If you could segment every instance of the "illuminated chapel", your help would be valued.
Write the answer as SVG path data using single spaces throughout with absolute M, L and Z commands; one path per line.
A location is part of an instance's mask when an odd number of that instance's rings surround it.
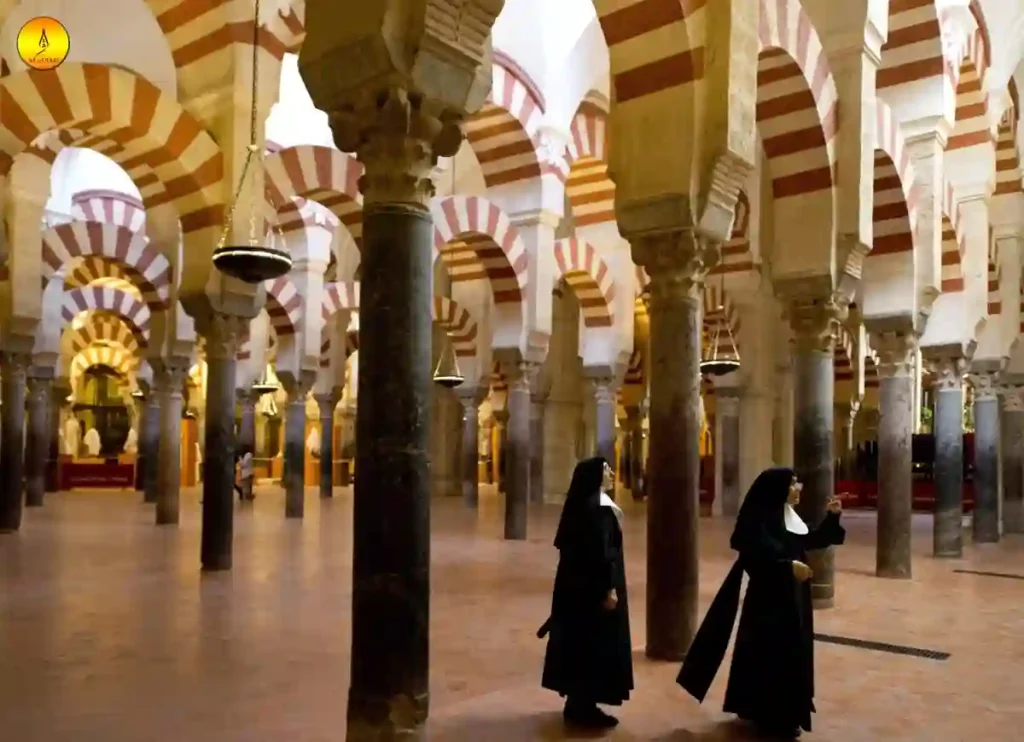
M 974 636 L 1008 636 L 1020 596 L 991 573 L 1024 580 L 1024 265 L 1019 83 L 1024 85 L 1024 0 L 254 0 L 14 0 L 0 3 L 0 415 L 0 649 L 6 624 L 12 661 L 0 660 L 0 713 L 24 739 L 81 740 L 260 738 L 379 740 L 506 740 L 549 739 L 558 697 L 536 690 L 543 647 L 532 635 L 547 615 L 555 524 L 576 461 L 598 453 L 611 463 L 625 520 L 639 690 L 623 711 L 623 739 L 662 739 L 682 728 L 718 741 L 716 716 L 684 697 L 658 662 L 681 660 L 731 558 L 727 538 L 747 488 L 765 467 L 791 466 L 804 484 L 800 515 L 817 522 L 835 495 L 847 510 L 849 544 L 813 555 L 812 600 L 828 632 L 900 644 L 951 643 L 946 672 L 974 678 L 963 707 L 1024 703 L 999 677 L 1024 659 L 1020 643 L 987 647 L 991 662 L 963 670 Z M 907 709 L 849 690 L 860 673 L 888 671 L 889 656 L 819 646 L 820 725 L 834 742 L 859 739 L 852 717 L 882 739 Z M 40 15 L 60 21 L 71 41 L 67 59 L 52 69 L 32 69 L 19 54 L 19 30 Z M 1008 740 L 966 711 L 951 722 L 937 710 L 906 722 L 927 740 Z M 251 453 L 254 497 L 240 484 L 239 457 Z M 927 684 L 925 669 L 890 682 Z M 118 704 L 114 722 L 87 711 Z M 153 724 L 172 705 L 177 726 Z

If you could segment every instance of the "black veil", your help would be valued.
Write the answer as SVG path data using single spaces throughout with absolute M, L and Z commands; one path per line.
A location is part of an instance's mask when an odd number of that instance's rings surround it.
M 571 541 L 575 541 L 579 522 L 584 514 L 594 505 L 598 504 L 606 463 L 603 457 L 597 456 L 579 461 L 574 470 L 563 508 L 554 544 L 559 549 L 565 548 Z
M 795 475 L 792 469 L 784 467 L 777 467 L 763 470 L 750 487 L 739 511 L 730 543 L 731 548 L 737 551 L 741 551 L 750 545 L 758 536 L 762 529 L 766 529 L 773 534 L 784 528 L 784 508 L 792 481 Z

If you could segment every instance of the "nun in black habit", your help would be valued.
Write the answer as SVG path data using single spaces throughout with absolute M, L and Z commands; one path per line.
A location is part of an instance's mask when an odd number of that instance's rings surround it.
M 707 613 L 688 652 L 676 682 L 699 701 L 703 701 L 723 659 L 735 621 L 744 571 L 749 577 L 737 633 L 723 709 L 755 725 L 763 734 L 776 739 L 796 739 L 803 730 L 810 731 L 814 706 L 813 619 L 806 552 L 844 543 L 845 532 L 840 523 L 841 503 L 836 497 L 829 500 L 826 516 L 818 528 L 811 531 L 792 506 L 798 503 L 802 486 L 790 468 L 771 468 L 761 473 L 751 487 L 738 515 L 730 546 L 740 554 Z
M 617 719 L 598 708 L 597 704 L 619 705 L 629 698 L 633 685 L 632 657 L 621 526 L 622 511 L 605 492 L 613 486 L 613 475 L 606 461 L 599 456 L 579 462 L 574 471 L 554 543 L 560 554 L 554 585 L 550 616 L 538 632 L 539 638 L 548 637 L 542 680 L 542 686 L 566 698 L 564 717 L 567 724 L 592 728 L 608 728 L 617 725 Z

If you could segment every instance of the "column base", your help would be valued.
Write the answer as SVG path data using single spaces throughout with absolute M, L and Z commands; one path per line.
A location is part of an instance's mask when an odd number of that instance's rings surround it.
M 680 663 L 685 659 L 687 652 L 669 648 L 646 645 L 644 651 L 645 657 L 649 660 L 659 662 L 671 662 Z
M 375 705 L 386 706 L 379 714 L 372 714 L 374 721 L 352 717 L 351 700 L 349 702 L 349 717 L 347 722 L 345 739 L 349 742 L 425 742 L 428 738 L 426 724 L 428 697 L 417 698 L 402 694 Z
M 206 573 L 213 573 L 226 571 L 230 571 L 232 567 L 232 562 L 230 556 L 229 558 L 217 560 L 216 562 L 202 564 L 201 568 L 201 572 Z
M 823 597 L 812 597 L 811 602 L 813 610 L 827 610 L 835 607 L 835 600 L 834 596 L 827 596 Z
M 958 550 L 938 551 L 933 551 L 933 558 L 938 559 L 963 559 L 963 553 L 962 548 Z
M 880 566 L 876 568 L 876 577 L 880 578 L 898 580 L 908 580 L 912 579 L 912 572 L 910 567 L 897 567 L 899 566 L 885 567 Z

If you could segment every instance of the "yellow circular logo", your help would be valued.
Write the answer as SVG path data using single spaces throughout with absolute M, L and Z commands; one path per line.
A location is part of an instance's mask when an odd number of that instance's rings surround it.
M 52 17 L 40 16 L 30 20 L 21 27 L 17 37 L 18 53 L 23 62 L 31 68 L 38 70 L 53 70 L 65 61 L 70 51 L 70 40 L 68 32 L 64 25 Z

